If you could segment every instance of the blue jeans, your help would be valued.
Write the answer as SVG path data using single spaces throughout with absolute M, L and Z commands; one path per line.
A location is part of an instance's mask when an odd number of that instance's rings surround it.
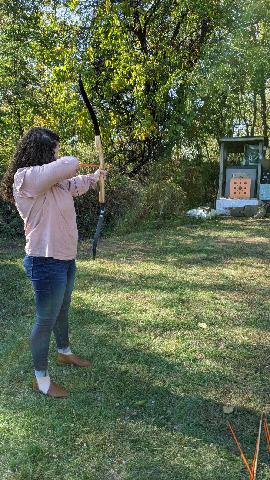
M 47 370 L 48 364 L 48 355 L 51 333 L 53 330 L 58 348 L 65 348 L 69 346 L 68 323 L 68 314 L 71 300 L 71 296 L 74 286 L 76 266 L 74 260 L 58 260 L 51 257 L 40 257 L 26 256 L 24 259 L 24 267 L 27 277 L 31 280 L 35 296 L 36 316 L 36 320 L 30 338 L 30 342 L 34 366 L 35 370 Z

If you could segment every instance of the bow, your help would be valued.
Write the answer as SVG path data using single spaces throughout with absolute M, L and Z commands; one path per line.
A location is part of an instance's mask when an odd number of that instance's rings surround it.
M 80 92 L 87 109 L 88 109 L 91 119 L 93 123 L 95 134 L 95 145 L 98 151 L 99 155 L 99 168 L 104 170 L 104 157 L 101 139 L 100 134 L 100 129 L 98 121 L 94 110 L 89 100 L 87 95 L 80 75 L 79 76 L 79 86 Z M 92 253 L 93 251 L 93 259 L 97 258 L 96 257 L 96 252 L 98 240 L 101 234 L 103 226 L 104 221 L 105 209 L 105 193 L 104 178 L 101 174 L 99 181 L 99 196 L 100 212 L 95 234 L 93 238 Z

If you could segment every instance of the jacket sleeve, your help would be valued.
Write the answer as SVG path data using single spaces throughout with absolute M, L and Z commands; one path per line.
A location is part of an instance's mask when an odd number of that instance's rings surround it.
M 95 188 L 97 184 L 97 180 L 94 175 L 79 175 L 64 181 L 58 184 L 59 187 L 64 189 L 70 192 L 71 195 L 75 197 L 83 195 L 85 193 L 91 188 L 95 189 Z
M 41 166 L 37 166 L 29 167 L 25 170 L 23 178 L 23 182 L 21 186 L 21 191 L 28 196 L 37 196 L 47 191 L 54 185 L 70 177 L 75 174 L 79 165 L 79 161 L 74 157 L 62 157 L 52 162 Z

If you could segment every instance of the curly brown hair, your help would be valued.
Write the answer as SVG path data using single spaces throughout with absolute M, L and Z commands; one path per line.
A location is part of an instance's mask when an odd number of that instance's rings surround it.
M 14 203 L 13 192 L 13 188 L 14 176 L 18 169 L 20 168 L 33 166 L 47 164 L 55 160 L 54 150 L 60 140 L 59 136 L 54 132 L 46 128 L 40 127 L 33 127 L 23 136 L 18 145 L 13 158 L 5 174 L 1 183 L 0 196 L 6 201 Z

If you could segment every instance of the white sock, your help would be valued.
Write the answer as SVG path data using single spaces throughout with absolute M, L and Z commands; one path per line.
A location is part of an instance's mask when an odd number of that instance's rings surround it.
M 47 394 L 48 391 L 50 386 L 50 377 L 47 370 L 45 373 L 45 376 L 44 374 L 42 375 L 43 372 L 37 371 L 35 371 L 35 374 L 39 389 L 42 393 Z
M 68 355 L 72 354 L 72 352 L 70 348 L 71 347 L 67 347 L 63 348 L 58 348 L 58 353 L 59 353 L 63 354 Z

